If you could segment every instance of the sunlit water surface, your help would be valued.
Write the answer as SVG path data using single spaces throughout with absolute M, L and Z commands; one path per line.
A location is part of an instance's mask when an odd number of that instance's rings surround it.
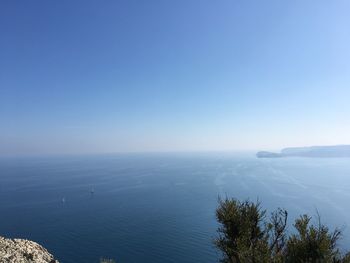
M 243 199 L 260 200 L 265 208 L 271 211 L 278 207 L 288 208 L 290 216 L 289 224 L 298 214 L 307 213 L 313 215 L 320 214 L 323 221 L 332 227 L 338 226 L 344 229 L 344 237 L 341 242 L 342 248 L 350 248 L 350 232 L 348 228 L 350 220 L 350 159 L 295 158 L 275 159 L 258 159 L 252 154 L 234 154 L 212 153 L 208 154 L 144 154 L 19 158 L 0 158 L 0 236 L 27 238 L 41 243 L 63 263 L 87 263 L 98 262 L 100 257 L 114 258 L 120 263 L 149 262 L 156 263 L 179 262 L 217 262 L 220 256 L 211 243 L 216 234 L 215 210 L 218 196 L 227 196 Z

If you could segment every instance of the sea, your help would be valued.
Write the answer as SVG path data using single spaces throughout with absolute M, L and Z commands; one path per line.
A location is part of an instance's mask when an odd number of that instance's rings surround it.
M 254 153 L 216 153 L 144 153 L 89 155 L 18 157 L 0 157 L 0 236 L 30 239 L 43 245 L 62 263 L 98 263 L 101 258 L 112 258 L 118 263 L 138 263 L 142 262 L 163 263 L 208 263 L 219 262 L 221 255 L 213 244 L 218 226 L 215 216 L 215 212 L 219 198 L 235 198 L 242 200 L 259 201 L 268 214 L 279 207 L 287 209 L 289 213 L 288 232 L 293 234 L 293 222 L 299 215 L 307 213 L 316 221 L 318 214 L 323 222 L 331 229 L 338 227 L 344 232 L 339 244 L 343 251 L 350 248 L 350 158 L 292 158 L 258 159 Z

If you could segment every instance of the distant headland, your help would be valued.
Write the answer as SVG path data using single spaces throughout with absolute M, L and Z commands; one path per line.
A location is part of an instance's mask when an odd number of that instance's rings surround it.
M 270 152 L 266 151 L 260 151 L 255 155 L 259 158 L 271 158 L 294 157 L 320 157 L 327 158 L 346 157 L 350 157 L 350 145 L 336 145 L 332 146 L 322 146 L 300 147 L 291 147 L 282 149 L 279 153 Z

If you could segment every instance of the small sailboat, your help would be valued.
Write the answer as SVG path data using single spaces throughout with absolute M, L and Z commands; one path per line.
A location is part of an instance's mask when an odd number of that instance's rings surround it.
M 62 198 L 62 203 L 65 203 L 66 199 L 65 201 L 65 197 Z
M 93 194 L 94 194 L 95 191 L 94 188 L 91 188 L 90 193 Z

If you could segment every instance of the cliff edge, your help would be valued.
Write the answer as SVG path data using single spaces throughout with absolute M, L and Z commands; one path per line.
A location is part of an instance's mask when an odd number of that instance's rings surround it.
M 35 242 L 27 240 L 21 239 L 7 239 L 0 236 L 0 263 L 34 263 L 32 262 L 39 263 L 59 263 L 45 248 Z

